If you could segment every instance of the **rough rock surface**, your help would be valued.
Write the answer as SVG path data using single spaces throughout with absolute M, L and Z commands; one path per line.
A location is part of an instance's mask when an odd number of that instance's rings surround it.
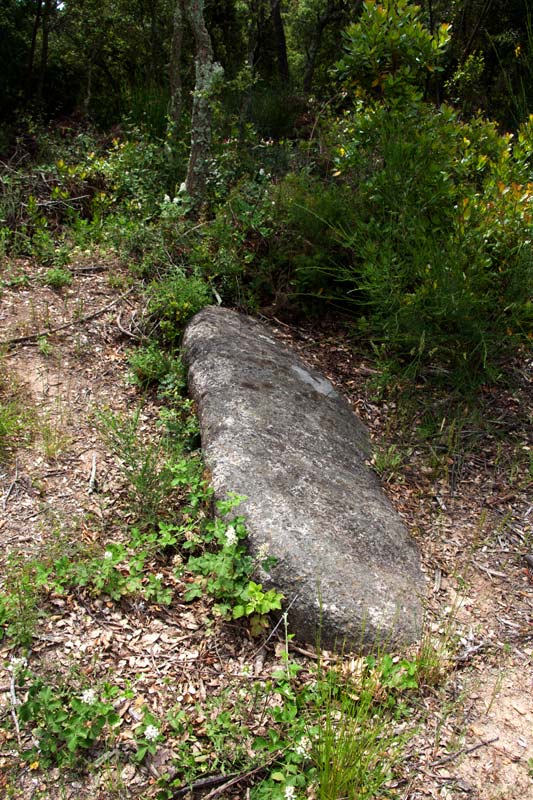
M 255 554 L 263 544 L 278 561 L 268 574 L 260 575 L 263 583 L 284 593 L 291 629 L 299 639 L 315 643 L 319 628 L 322 646 L 358 648 L 416 640 L 422 617 L 420 599 L 424 586 L 417 548 L 384 493 L 377 477 L 367 464 L 370 448 L 367 432 L 348 404 L 320 374 L 306 366 L 296 355 L 278 343 L 261 324 L 227 309 L 208 307 L 191 319 L 184 336 L 184 354 L 189 367 L 189 387 L 198 407 L 204 455 L 218 499 L 233 492 L 246 497 L 238 511 L 246 517 L 251 552 Z

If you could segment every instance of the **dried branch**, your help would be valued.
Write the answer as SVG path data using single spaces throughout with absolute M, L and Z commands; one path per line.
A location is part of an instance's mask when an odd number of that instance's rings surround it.
M 16 690 L 15 686 L 16 682 L 16 671 L 14 667 L 11 675 L 10 688 L 11 714 L 17 737 L 19 748 L 22 748 L 22 743 L 18 718 L 16 708 L 18 704 L 18 700 L 16 694 Z
M 91 494 L 95 493 L 97 491 L 96 468 L 96 454 L 93 454 L 91 473 L 90 473 L 88 489 L 88 493 Z
M 121 333 L 130 338 L 137 340 L 141 338 L 138 334 L 133 333 L 132 331 L 125 328 L 121 325 L 122 310 L 120 310 L 117 315 L 116 320 L 116 324 Z
M 497 736 L 488 740 L 482 741 L 475 745 L 468 748 L 462 748 L 447 756 L 441 758 L 429 764 L 431 768 L 439 767 L 454 760 L 462 755 L 467 755 L 472 753 L 483 747 L 489 746 L 491 744 L 498 741 L 499 737 Z

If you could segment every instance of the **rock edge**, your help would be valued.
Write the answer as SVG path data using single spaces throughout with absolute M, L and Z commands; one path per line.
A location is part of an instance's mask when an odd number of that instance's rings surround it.
M 246 498 L 237 511 L 246 517 L 250 550 L 255 556 L 264 546 L 278 560 L 269 573 L 259 575 L 264 585 L 283 591 L 291 629 L 299 639 L 327 647 L 366 649 L 415 641 L 420 634 L 422 615 L 421 598 L 424 588 L 418 550 L 368 464 L 371 453 L 368 432 L 346 401 L 321 374 L 305 365 L 295 354 L 280 344 L 260 323 L 227 309 L 209 306 L 196 315 L 186 328 L 183 343 L 184 358 L 189 367 L 189 388 L 198 408 L 204 457 L 211 474 L 216 497 L 220 499 L 233 492 Z

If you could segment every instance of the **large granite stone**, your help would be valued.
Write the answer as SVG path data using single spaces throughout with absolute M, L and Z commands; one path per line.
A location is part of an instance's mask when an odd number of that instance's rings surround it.
M 254 555 L 263 544 L 278 561 L 268 574 L 259 575 L 264 584 L 284 592 L 291 630 L 301 639 L 314 643 L 320 630 L 321 645 L 353 648 L 390 645 L 416 640 L 421 624 L 420 596 L 424 588 L 417 547 L 385 495 L 377 477 L 367 464 L 371 453 L 367 430 L 346 401 L 323 376 L 308 367 L 292 352 L 278 342 L 260 323 L 226 309 L 208 306 L 191 320 L 184 335 L 184 357 L 189 366 L 189 387 L 198 407 L 204 456 L 212 477 L 216 497 L 223 498 L 232 492 L 246 497 L 237 512 L 246 516 L 250 550 Z

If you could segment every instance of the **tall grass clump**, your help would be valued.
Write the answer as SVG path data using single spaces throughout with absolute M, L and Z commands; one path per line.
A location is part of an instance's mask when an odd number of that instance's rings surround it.
M 312 756 L 316 772 L 317 797 L 321 800 L 336 800 L 341 797 L 350 800 L 361 800 L 378 796 L 380 791 L 391 778 L 405 746 L 405 739 L 396 732 L 391 716 L 382 710 L 376 702 L 379 685 L 370 672 L 363 680 L 350 682 L 331 669 L 317 681 L 320 707 L 324 710 L 315 734 Z
M 0 463 L 9 460 L 10 454 L 20 443 L 29 439 L 34 431 L 34 419 L 32 413 L 23 400 L 20 389 L 6 367 L 5 360 L 0 353 Z

